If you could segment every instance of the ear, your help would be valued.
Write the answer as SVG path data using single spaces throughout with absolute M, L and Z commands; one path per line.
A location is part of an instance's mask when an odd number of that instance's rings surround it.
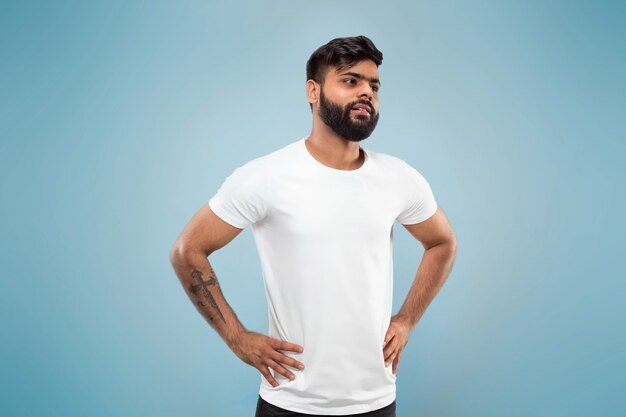
M 306 89 L 307 99 L 309 103 L 314 104 L 318 102 L 319 101 L 319 97 L 321 86 L 315 81 L 311 79 L 309 79 L 306 83 Z

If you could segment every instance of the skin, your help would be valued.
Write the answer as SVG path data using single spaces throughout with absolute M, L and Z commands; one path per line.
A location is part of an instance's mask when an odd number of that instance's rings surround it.
M 199 312 L 218 333 L 233 352 L 244 362 L 254 367 L 274 386 L 279 385 L 269 372 L 269 368 L 292 380 L 295 376 L 285 366 L 304 369 L 304 364 L 285 355 L 283 351 L 303 353 L 303 346 L 272 338 L 263 334 L 246 330 L 226 300 L 220 288 L 218 279 L 209 261 L 210 256 L 233 240 L 243 230 L 230 225 L 214 214 L 208 205 L 203 205 L 183 229 L 170 251 L 170 261 L 185 291 Z
M 228 244 L 243 230 L 230 225 L 213 213 L 206 203 L 195 214 L 182 231 L 170 251 L 170 261 L 182 285 L 190 299 L 209 324 L 214 328 L 233 352 L 244 362 L 254 367 L 275 387 L 279 385 L 270 373 L 270 369 L 290 379 L 296 378 L 288 367 L 304 369 L 304 364 L 282 353 L 286 351 L 300 353 L 304 350 L 302 346 L 248 330 L 241 323 L 223 295 L 216 275 L 209 261 L 211 254 Z M 451 269 L 456 252 L 456 239 L 443 211 L 440 206 L 432 217 L 418 224 L 404 226 L 423 246 L 425 251 L 410 290 L 399 312 L 391 318 L 384 340 L 383 352 L 386 367 L 392 364 L 392 372 L 396 373 L 402 352 L 407 343 L 412 330 L 445 281 Z M 306 82 L 306 94 L 313 111 L 313 125 L 311 133 L 305 143 L 311 155 L 323 164 L 336 169 L 347 170 L 357 169 L 364 163 L 364 155 L 357 141 L 352 141 L 339 136 L 322 121 L 318 114 L 321 89 L 327 99 L 343 107 L 355 101 L 369 100 L 375 113 L 379 111 L 378 91 L 380 86 L 377 66 L 372 60 L 364 60 L 351 67 L 340 70 L 330 69 L 325 76 L 323 85 L 311 79 Z M 352 120 L 357 121 L 363 117 L 351 112 Z
M 370 80 L 379 79 L 378 68 L 372 60 L 364 60 L 351 67 L 338 71 L 334 69 L 329 69 L 322 85 L 313 80 L 308 80 L 306 84 L 307 100 L 313 105 L 313 125 L 311 133 L 305 143 L 311 155 L 324 165 L 337 169 L 346 170 L 358 169 L 364 163 L 364 154 L 360 149 L 359 141 L 351 141 L 339 136 L 324 123 L 319 116 L 319 108 L 320 94 L 323 87 L 326 99 L 343 106 L 358 100 L 369 100 L 375 112 L 379 110 L 378 92 L 381 84 Z M 359 116 L 352 111 L 351 116 L 354 121 L 359 121 Z
M 385 367 L 392 363 L 392 373 L 396 374 L 402 351 L 405 347 L 412 331 L 444 283 L 452 268 L 456 253 L 456 238 L 441 207 L 438 207 L 434 215 L 421 223 L 403 226 L 409 233 L 422 244 L 425 250 L 414 280 L 407 296 L 398 313 L 392 317 L 384 339 L 383 350 L 383 355 L 385 359 Z

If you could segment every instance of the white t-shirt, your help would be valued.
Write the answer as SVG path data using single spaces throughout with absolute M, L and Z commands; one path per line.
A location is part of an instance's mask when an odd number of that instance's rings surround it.
M 304 363 L 304 371 L 286 366 L 296 376 L 293 381 L 270 369 L 279 386 L 273 388 L 261 374 L 260 396 L 276 406 L 301 413 L 327 415 L 363 413 L 388 406 L 396 397 L 395 376 L 390 365 L 384 366 L 383 343 L 392 312 L 393 267 L 392 256 L 393 223 L 412 224 L 424 221 L 435 213 L 437 205 L 429 184 L 419 172 L 397 157 L 365 149 L 365 162 L 356 170 L 340 170 L 329 167 L 316 160 L 306 148 L 303 138 L 278 150 L 250 161 L 236 169 L 224 182 L 208 203 L 215 214 L 231 225 L 241 229 L 251 225 L 260 258 L 268 306 L 269 336 L 303 346 L 304 353 L 282 352 Z

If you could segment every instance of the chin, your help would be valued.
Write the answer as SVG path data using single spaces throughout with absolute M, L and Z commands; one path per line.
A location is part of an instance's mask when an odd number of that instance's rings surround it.
M 361 138 L 343 138 L 349 141 L 355 142 L 359 142 L 364 140 L 370 137 L 372 135 L 368 135 L 368 136 Z

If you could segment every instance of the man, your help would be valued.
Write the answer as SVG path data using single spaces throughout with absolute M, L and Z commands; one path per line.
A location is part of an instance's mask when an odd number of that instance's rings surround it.
M 364 36 L 334 39 L 314 52 L 307 63 L 306 93 L 314 117 L 311 135 L 238 167 L 226 180 L 205 206 L 191 219 L 172 248 L 170 259 L 190 299 L 238 357 L 262 373 L 256 417 L 318 415 L 395 416 L 396 372 L 408 336 L 450 273 L 456 249 L 455 237 L 424 176 L 401 159 L 359 147 L 359 142 L 372 134 L 379 117 L 378 92 L 381 86 L 378 70 L 383 54 Z M 268 305 L 269 335 L 246 330 L 224 298 L 217 277 L 207 257 L 230 242 L 249 224 L 252 228 L 260 257 Z M 396 219 L 426 248 L 414 282 L 398 314 L 392 316 L 392 225 Z

